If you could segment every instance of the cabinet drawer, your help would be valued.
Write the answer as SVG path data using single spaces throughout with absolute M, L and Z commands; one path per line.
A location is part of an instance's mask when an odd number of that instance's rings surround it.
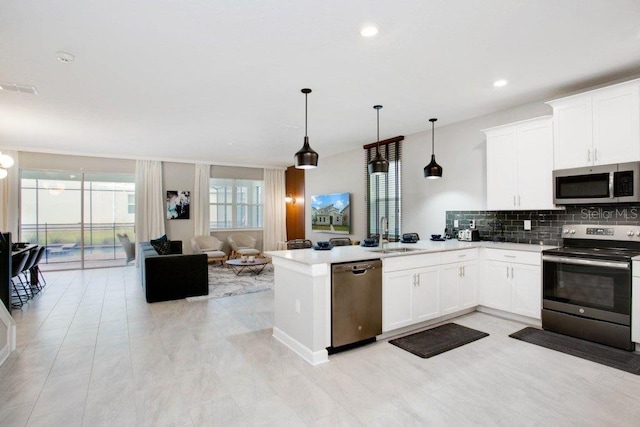
M 461 262 L 472 260 L 476 260 L 478 257 L 478 249 L 465 249 L 463 250 L 459 250 L 447 251 L 442 253 L 441 264 L 447 264 Z
M 386 272 L 411 269 L 429 266 L 439 265 L 441 262 L 441 253 L 435 253 L 433 254 L 427 254 L 405 255 L 393 257 L 383 258 L 383 271 Z
M 536 265 L 537 266 L 541 265 L 541 253 L 537 252 L 516 251 L 510 250 L 493 249 L 485 248 L 486 254 L 485 252 L 486 259 L 490 260 L 510 262 L 522 264 Z

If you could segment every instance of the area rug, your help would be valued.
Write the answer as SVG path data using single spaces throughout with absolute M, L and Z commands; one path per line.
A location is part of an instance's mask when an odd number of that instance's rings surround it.
M 392 340 L 388 342 L 422 358 L 429 358 L 488 336 L 490 334 L 469 328 L 453 323 L 449 323 L 434 328 Z
M 240 275 L 236 275 L 232 269 L 227 266 L 218 264 L 208 265 L 208 276 L 209 294 L 201 296 L 187 298 L 188 301 L 195 301 L 216 298 L 220 298 L 266 291 L 273 289 L 274 278 L 273 269 L 273 265 L 269 264 L 264 269 L 259 275 L 250 274 L 248 270 L 243 271 Z
M 628 351 L 560 334 L 531 327 L 527 327 L 510 335 L 510 337 L 584 359 L 588 360 L 637 375 L 640 375 L 640 355 Z

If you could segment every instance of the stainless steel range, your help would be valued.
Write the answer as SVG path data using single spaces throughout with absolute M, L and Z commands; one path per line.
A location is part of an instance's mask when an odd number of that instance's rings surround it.
M 628 350 L 635 349 L 631 339 L 631 283 L 632 279 L 631 258 L 640 255 L 640 226 L 605 226 L 580 224 L 563 226 L 563 247 L 543 251 L 543 296 L 542 325 L 544 329 L 620 348 Z

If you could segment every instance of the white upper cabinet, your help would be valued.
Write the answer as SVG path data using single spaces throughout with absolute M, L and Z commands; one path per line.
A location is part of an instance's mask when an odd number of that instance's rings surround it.
M 595 165 L 640 161 L 640 79 L 631 81 L 548 102 L 553 107 L 554 127 L 554 169 L 563 169 Z
M 553 167 L 553 126 L 551 115 L 524 121 L 484 130 L 487 137 L 487 210 L 512 210 L 551 209 L 555 208 L 553 201 L 552 173 Z

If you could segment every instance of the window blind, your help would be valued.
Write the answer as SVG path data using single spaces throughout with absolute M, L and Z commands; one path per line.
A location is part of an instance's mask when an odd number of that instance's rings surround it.
M 380 150 L 382 154 L 389 162 L 389 170 L 387 175 L 368 175 L 368 163 L 376 156 L 376 143 L 364 145 L 365 153 L 364 172 L 366 177 L 367 233 L 369 237 L 380 234 L 380 221 L 382 217 L 388 220 L 388 238 L 391 242 L 400 240 L 402 225 L 401 175 L 402 171 L 402 145 L 403 135 L 380 142 Z

